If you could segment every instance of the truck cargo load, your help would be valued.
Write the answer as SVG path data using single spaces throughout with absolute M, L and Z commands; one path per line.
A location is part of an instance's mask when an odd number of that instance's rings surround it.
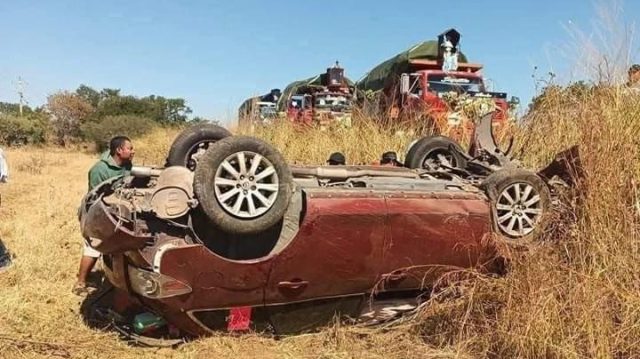
M 389 85 L 392 79 L 398 77 L 403 73 L 407 73 L 412 71 L 412 63 L 416 60 L 423 60 L 438 61 L 438 50 L 439 46 L 437 41 L 432 40 L 419 43 L 379 64 L 375 67 L 362 79 L 358 82 L 356 86 L 358 90 L 367 91 L 379 91 Z M 459 53 L 459 61 L 463 63 L 467 63 L 467 58 L 463 53 Z

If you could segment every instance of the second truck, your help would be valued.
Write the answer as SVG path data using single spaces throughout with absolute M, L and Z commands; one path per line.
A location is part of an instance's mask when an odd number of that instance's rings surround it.
M 284 89 L 278 104 L 278 111 L 286 113 L 286 118 L 296 124 L 328 126 L 332 124 L 336 124 L 348 127 L 351 126 L 351 119 L 354 89 L 353 82 L 344 75 L 344 69 L 336 62 L 335 66 L 328 68 L 325 73 L 303 80 L 291 83 Z

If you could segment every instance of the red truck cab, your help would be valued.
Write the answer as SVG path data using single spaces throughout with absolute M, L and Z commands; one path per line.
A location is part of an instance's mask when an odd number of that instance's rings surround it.
M 313 100 L 311 94 L 307 94 L 303 95 L 295 95 L 290 98 L 287 104 L 287 118 L 291 121 L 297 124 L 305 124 L 310 125 L 313 119 Z
M 436 61 L 424 60 L 410 60 L 412 73 L 402 75 L 400 90 L 401 107 L 403 111 L 408 110 L 415 113 L 417 111 L 426 112 L 429 118 L 444 118 L 448 126 L 454 127 L 460 125 L 459 120 L 444 98 L 449 94 L 466 94 L 473 98 L 491 98 L 495 104 L 495 110 L 493 120 L 494 126 L 500 126 L 508 120 L 508 105 L 505 93 L 487 92 L 483 77 L 480 72 L 482 66 L 478 64 L 464 63 L 459 64 L 457 71 L 443 71 L 440 64 Z M 473 128 L 473 123 L 465 123 L 469 130 Z M 391 114 L 398 116 L 400 108 Z
M 297 124 L 304 124 L 309 125 L 314 124 L 325 126 L 335 122 L 350 126 L 351 122 L 351 114 L 353 95 L 353 89 L 344 75 L 344 70 L 336 62 L 336 66 L 327 69 L 326 73 L 307 80 L 305 84 L 297 84 L 286 104 L 287 114 L 287 118 L 291 121 Z

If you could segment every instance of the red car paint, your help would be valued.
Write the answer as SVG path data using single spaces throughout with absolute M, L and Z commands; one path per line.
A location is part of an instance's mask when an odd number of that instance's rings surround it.
M 325 323 L 337 313 L 356 317 L 372 294 L 411 292 L 429 287 L 439 275 L 455 268 L 481 267 L 494 251 L 486 240 L 491 234 L 491 216 L 488 202 L 484 194 L 475 188 L 462 188 L 458 185 L 445 183 L 438 189 L 412 189 L 404 187 L 380 189 L 362 188 L 301 187 L 300 194 L 303 203 L 298 230 L 283 248 L 258 258 L 239 260 L 229 259 L 215 253 L 204 244 L 186 240 L 187 236 L 159 235 L 153 244 L 140 248 L 123 227 L 112 229 L 112 235 L 103 237 L 105 243 L 118 243 L 116 252 L 105 255 L 105 274 L 112 284 L 186 333 L 199 336 L 218 330 L 244 330 L 248 317 L 253 330 L 272 330 L 279 333 L 304 331 Z M 132 291 L 129 266 L 157 272 L 187 285 L 193 290 L 186 294 L 160 299 L 151 299 Z M 105 208 L 102 212 L 113 223 L 116 215 Z M 137 227 L 146 228 L 141 219 Z M 125 249 L 126 243 L 133 247 Z

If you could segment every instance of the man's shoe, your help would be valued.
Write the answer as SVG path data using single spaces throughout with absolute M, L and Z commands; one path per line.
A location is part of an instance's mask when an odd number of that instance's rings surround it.
M 86 296 L 96 291 L 98 289 L 97 288 L 87 285 L 87 283 L 76 282 L 73 287 L 72 289 L 72 293 L 79 296 Z

